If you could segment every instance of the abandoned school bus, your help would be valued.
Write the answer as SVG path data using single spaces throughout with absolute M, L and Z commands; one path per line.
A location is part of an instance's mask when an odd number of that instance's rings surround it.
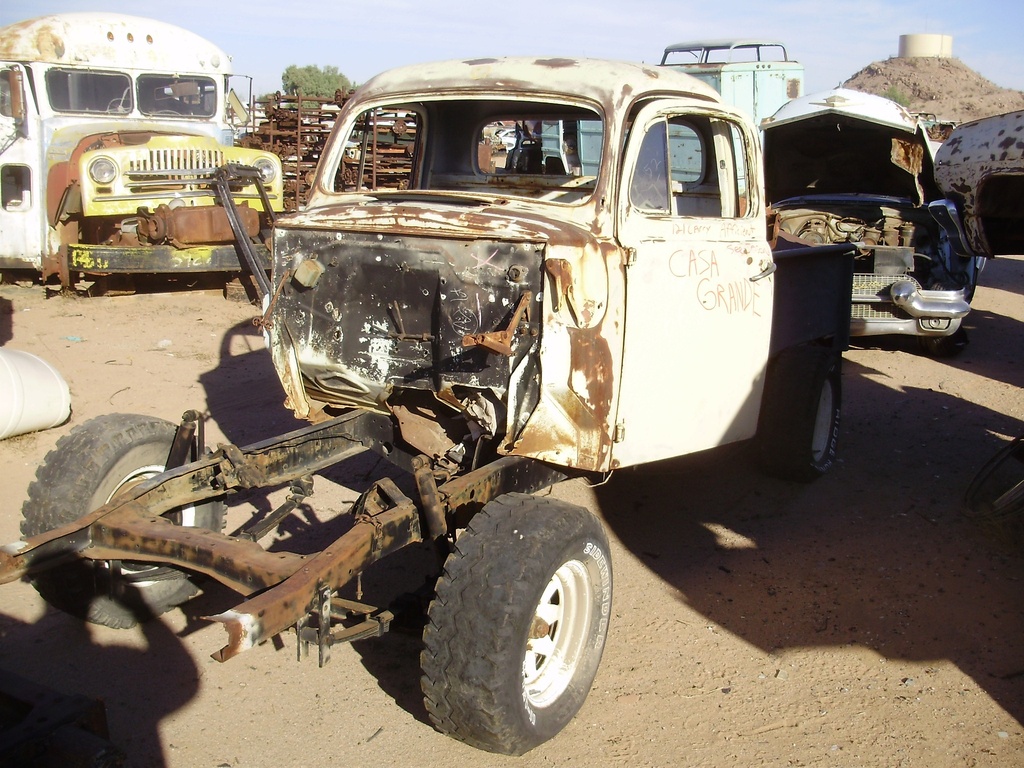
M 45 279 L 56 275 L 66 287 L 77 275 L 243 271 L 224 209 L 216 204 L 216 170 L 237 162 L 257 169 L 267 193 L 264 200 L 252 179 L 236 182 L 231 189 L 248 236 L 258 239 L 282 205 L 280 160 L 272 153 L 234 147 L 228 112 L 230 57 L 210 42 L 186 30 L 158 21 L 116 14 L 74 13 L 33 18 L 0 29 L 0 270 L 33 270 Z
M 382 634 L 394 618 L 390 607 L 365 604 L 356 585 L 369 566 L 412 544 L 432 543 L 439 556 L 426 609 L 421 684 L 428 712 L 438 730 L 485 750 L 518 755 L 556 735 L 581 707 L 597 672 L 612 614 L 612 563 L 607 534 L 593 511 L 537 492 L 572 476 L 600 479 L 614 470 L 748 440 L 771 472 L 808 481 L 829 470 L 836 452 L 843 352 L 848 338 L 853 253 L 849 245 L 783 248 L 768 232 L 758 135 L 751 121 L 691 76 L 637 64 L 559 58 L 457 61 L 406 67 L 371 79 L 342 107 L 305 209 L 276 219 L 271 278 L 255 276 L 263 294 L 262 325 L 289 407 L 312 425 L 250 446 L 204 449 L 201 414 L 189 411 L 178 425 L 141 415 L 112 414 L 85 422 L 63 437 L 38 471 L 24 507 L 23 539 L 0 549 L 0 583 L 27 576 L 50 604 L 89 620 L 121 627 L 170 608 L 195 593 L 194 579 L 211 576 L 245 597 L 210 619 L 224 624 L 228 641 L 214 656 L 224 662 L 294 627 L 300 651 L 312 647 L 323 664 L 335 643 Z M 390 461 L 396 473 L 373 484 L 350 506 L 350 528 L 315 555 L 267 549 L 275 530 L 296 508 L 311 506 L 314 474 L 368 448 Z M 221 532 L 225 502 L 238 504 L 238 491 L 288 486 L 289 498 L 228 536 Z M 489 148 L 495 126 L 516 126 L 516 146 L 500 167 Z

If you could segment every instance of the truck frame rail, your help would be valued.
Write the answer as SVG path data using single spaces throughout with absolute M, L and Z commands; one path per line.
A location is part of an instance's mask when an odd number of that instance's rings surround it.
M 467 518 L 490 500 L 510 490 L 531 492 L 566 478 L 563 470 L 521 457 L 506 457 L 438 485 L 425 457 L 410 457 L 394 447 L 391 421 L 378 414 L 355 412 L 243 448 L 225 444 L 197 461 L 163 472 L 76 521 L 0 548 L 0 583 L 6 583 L 80 558 L 109 562 L 112 569 L 122 560 L 157 563 L 209 576 L 249 599 L 209 619 L 224 624 L 229 642 L 212 656 L 222 662 L 294 626 L 301 644 L 317 643 L 321 664 L 326 662 L 329 645 L 387 631 L 390 613 L 332 596 L 375 561 L 413 543 L 441 539 L 448 529 L 445 520 Z M 352 504 L 353 524 L 348 531 L 319 552 L 309 555 L 265 550 L 256 539 L 274 527 L 263 519 L 233 535 L 175 525 L 163 515 L 175 508 L 225 496 L 229 491 L 277 487 L 293 482 L 293 497 L 269 517 L 278 520 L 294 508 L 296 493 L 300 498 L 312 490 L 311 475 L 369 448 L 414 474 L 419 499 L 410 499 L 388 477 L 377 482 Z M 355 632 L 350 628 L 332 634 L 330 623 L 354 614 L 368 617 Z

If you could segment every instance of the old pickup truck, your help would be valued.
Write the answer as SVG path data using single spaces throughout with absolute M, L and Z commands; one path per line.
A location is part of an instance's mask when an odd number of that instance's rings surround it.
M 581 707 L 595 677 L 609 628 L 613 581 L 609 542 L 596 514 L 538 491 L 572 476 L 600 479 L 623 468 L 747 440 L 769 471 L 807 481 L 830 469 L 835 453 L 840 405 L 840 366 L 848 338 L 852 256 L 847 245 L 810 248 L 770 239 L 756 127 L 698 80 L 666 69 L 633 64 L 554 58 L 451 61 L 399 69 L 370 79 L 342 110 L 305 209 L 276 220 L 272 273 L 258 276 L 263 294 L 261 324 L 289 407 L 311 425 L 251 446 L 205 450 L 201 415 L 187 412 L 179 425 L 140 415 L 109 415 L 84 423 L 62 438 L 38 471 L 24 507 L 23 539 L 0 550 L 0 582 L 27 577 L 51 605 L 90 620 L 123 627 L 166 610 L 195 594 L 194 580 L 211 576 L 245 598 L 209 619 L 224 624 L 229 639 L 214 656 L 222 662 L 293 627 L 300 648 L 315 648 L 322 664 L 335 643 L 384 633 L 394 617 L 388 606 L 365 605 L 350 591 L 367 567 L 409 544 L 432 541 L 441 557 L 423 631 L 422 691 L 437 729 L 487 751 L 520 754 L 557 734 Z M 259 542 L 312 493 L 313 474 L 369 448 L 405 473 L 376 483 L 353 504 L 348 532 L 313 555 L 266 550 Z M 225 508 L 242 489 L 289 487 L 287 501 L 230 536 L 221 532 Z M 505 154 L 491 138 L 502 128 L 515 128 L 516 146 Z

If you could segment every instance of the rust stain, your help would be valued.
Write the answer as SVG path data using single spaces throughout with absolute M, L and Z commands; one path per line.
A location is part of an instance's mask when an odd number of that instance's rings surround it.
M 970 247 L 979 255 L 1000 255 L 1018 252 L 1021 246 L 1019 231 L 1024 230 L 1024 206 L 1021 193 L 1024 176 L 1024 143 L 1014 138 L 1024 130 L 1024 110 L 982 119 L 958 126 L 949 140 L 940 147 L 936 154 L 936 180 L 947 196 L 958 203 Z

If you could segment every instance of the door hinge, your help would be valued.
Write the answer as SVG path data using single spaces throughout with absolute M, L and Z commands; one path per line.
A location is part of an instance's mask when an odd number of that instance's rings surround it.
M 637 260 L 637 252 L 635 248 L 631 247 L 627 247 L 624 254 L 625 256 L 625 266 L 629 267 L 635 265 Z
M 620 420 L 615 426 L 613 436 L 613 442 L 618 443 L 623 442 L 625 438 L 625 425 L 624 420 Z

